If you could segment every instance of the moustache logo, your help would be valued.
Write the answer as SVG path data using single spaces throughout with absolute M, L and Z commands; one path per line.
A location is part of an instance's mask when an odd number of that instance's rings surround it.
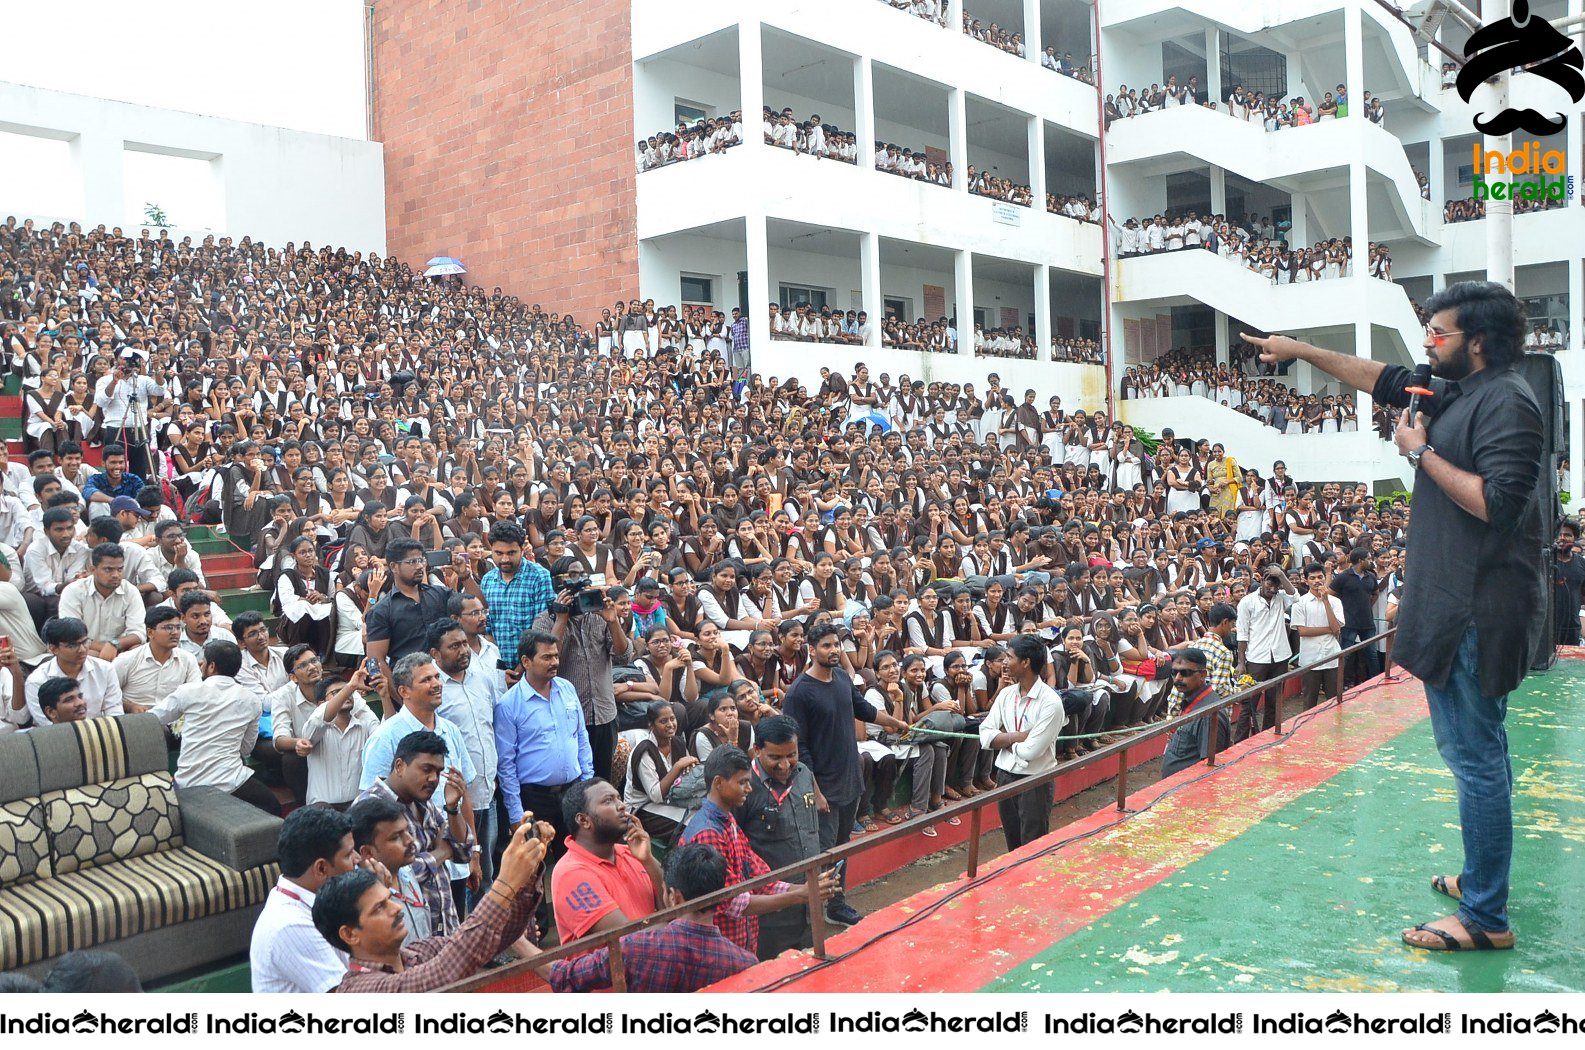
M 1456 79 L 1456 91 L 1468 103 L 1481 83 L 1506 70 L 1517 68 L 1561 86 L 1577 104 L 1585 95 L 1585 54 L 1566 36 L 1543 18 L 1532 18 L 1528 0 L 1515 0 L 1510 18 L 1488 24 L 1470 36 L 1463 49 L 1468 60 Z M 1497 136 L 1521 129 L 1539 137 L 1555 134 L 1566 126 L 1566 118 L 1561 112 L 1551 119 L 1533 108 L 1505 109 L 1489 117 L 1483 113 L 1474 120 L 1474 126 L 1484 134 Z

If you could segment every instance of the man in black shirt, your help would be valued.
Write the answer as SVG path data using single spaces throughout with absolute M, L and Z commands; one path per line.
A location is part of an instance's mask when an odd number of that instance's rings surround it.
M 854 721 L 874 722 L 902 734 L 908 730 L 908 725 L 864 700 L 846 672 L 840 668 L 842 642 L 837 625 L 823 622 L 808 631 L 807 642 L 811 663 L 789 688 L 783 703 L 783 713 L 798 723 L 799 759 L 814 772 L 821 850 L 829 850 L 849 841 L 863 790 Z M 863 917 L 846 902 L 841 890 L 827 903 L 826 918 L 837 924 L 854 925 Z
M 447 604 L 454 591 L 427 583 L 429 568 L 422 544 L 410 539 L 397 539 L 389 543 L 385 551 L 393 582 L 390 591 L 371 607 L 366 616 L 367 656 L 377 662 L 380 672 L 380 694 L 387 703 L 400 703 L 389 684 L 391 668 L 401 657 L 413 652 L 427 651 L 428 625 L 447 617 Z M 466 585 L 468 592 L 477 595 L 477 584 L 470 576 Z
M 752 794 L 734 814 L 755 852 L 773 869 L 817 856 L 822 851 L 814 774 L 799 759 L 798 722 L 782 714 L 763 718 L 755 727 L 756 752 L 751 767 Z M 761 915 L 757 951 L 761 961 L 774 958 L 786 950 L 808 947 L 810 942 L 807 908 L 790 908 Z
M 1368 547 L 1357 547 L 1349 554 L 1349 568 L 1335 574 L 1329 589 L 1342 601 L 1345 617 L 1339 641 L 1345 649 L 1374 634 L 1374 602 L 1380 588 Z M 1380 670 L 1375 649 L 1370 647 L 1349 655 L 1345 669 L 1345 687 L 1350 687 L 1375 676 Z
M 1585 559 L 1577 555 L 1578 525 L 1570 519 L 1560 524 L 1555 544 L 1556 560 L 1554 576 L 1556 618 L 1555 623 L 1555 642 L 1559 645 L 1581 645 L 1580 615 L 1582 592 L 1585 587 Z
M 1332 352 L 1279 335 L 1243 338 L 1261 348 L 1265 363 L 1302 360 L 1401 411 L 1393 441 L 1417 471 L 1413 494 L 1414 528 L 1409 536 L 1404 587 L 1393 651 L 1395 660 L 1424 682 L 1436 742 L 1455 779 L 1465 854 L 1461 875 L 1432 877 L 1432 887 L 1459 902 L 1458 913 L 1402 931 L 1405 944 L 1433 951 L 1507 949 L 1516 943 L 1507 915 L 1512 847 L 1512 775 L 1504 727 L 1507 695 L 1524 677 L 1543 630 L 1547 581 L 1537 554 L 1545 540 L 1545 513 L 1540 497 L 1543 445 L 1542 419 L 1534 395 L 1516 368 L 1525 329 L 1525 309 L 1510 290 L 1491 282 L 1461 282 L 1433 295 L 1424 305 L 1429 318 L 1423 346 L 1435 377 L 1413 420 L 1407 410 L 1415 377 L 1402 367 Z

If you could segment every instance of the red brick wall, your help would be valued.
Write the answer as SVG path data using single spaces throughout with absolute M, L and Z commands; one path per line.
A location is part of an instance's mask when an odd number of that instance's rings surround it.
M 602 307 L 638 292 L 630 0 L 377 0 L 373 28 L 375 137 L 384 143 L 389 252 L 415 266 L 436 255 L 454 255 L 466 262 L 472 280 L 591 323 Z

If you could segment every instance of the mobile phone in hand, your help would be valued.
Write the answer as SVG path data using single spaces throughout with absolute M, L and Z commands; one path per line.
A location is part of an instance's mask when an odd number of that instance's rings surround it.
M 365 659 L 364 666 L 366 674 L 370 679 L 379 676 L 379 667 L 377 661 L 371 657 Z

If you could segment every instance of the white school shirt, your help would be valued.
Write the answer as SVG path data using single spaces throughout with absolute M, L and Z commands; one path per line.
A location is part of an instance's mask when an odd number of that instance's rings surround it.
M 336 986 L 347 974 L 347 956 L 330 945 L 312 923 L 312 908 L 316 895 L 279 875 L 276 885 L 268 896 L 253 930 L 250 947 L 250 974 L 252 991 L 256 993 L 281 992 L 323 993 Z
M 1057 764 L 1055 743 L 1065 723 L 1065 713 L 1060 694 L 1038 679 L 1026 696 L 1018 684 L 1008 686 L 998 693 L 979 731 L 981 746 L 988 749 L 999 733 L 1030 731 L 1028 739 L 995 753 L 995 767 L 1016 776 L 1034 776 L 1053 770 Z

